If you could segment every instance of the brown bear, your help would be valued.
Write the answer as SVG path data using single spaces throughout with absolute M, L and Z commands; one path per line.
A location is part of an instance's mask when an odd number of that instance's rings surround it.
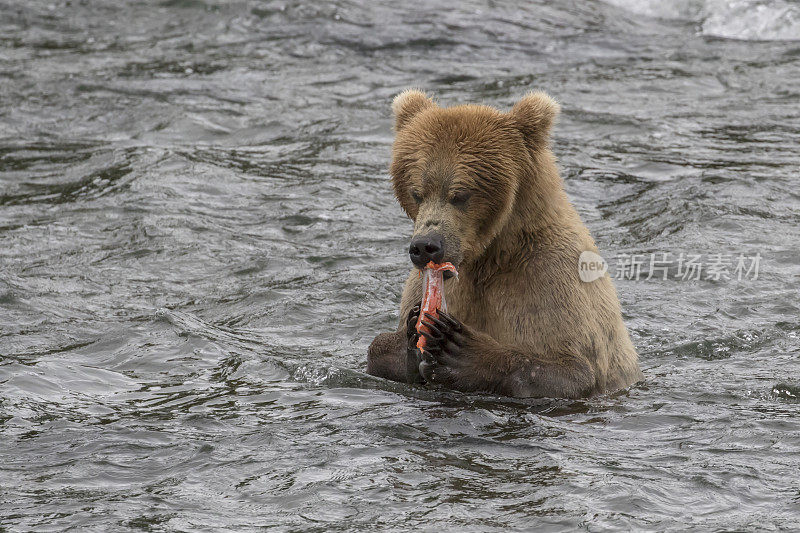
M 617 294 L 608 273 L 587 283 L 579 276 L 579 257 L 583 251 L 598 252 L 593 240 L 566 196 L 549 143 L 550 131 L 560 108 L 545 92 L 528 93 L 507 113 L 480 104 L 441 108 L 420 90 L 406 90 L 393 101 L 396 133 L 390 171 L 396 198 L 415 225 L 409 253 L 415 266 L 406 281 L 400 306 L 401 322 L 397 332 L 379 334 L 368 349 L 367 373 L 397 381 L 429 383 L 461 391 L 480 391 L 516 397 L 584 397 L 626 387 L 643 378 L 637 355 L 621 317 Z M 416 324 L 422 292 L 419 270 L 429 263 L 453 262 L 459 277 L 446 280 L 444 290 L 449 312 L 425 316 L 427 347 L 421 354 L 416 348 Z

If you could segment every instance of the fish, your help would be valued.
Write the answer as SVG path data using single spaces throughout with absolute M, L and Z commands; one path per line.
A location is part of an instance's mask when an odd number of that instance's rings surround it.
M 419 317 L 416 324 L 416 330 L 420 334 L 416 345 L 422 352 L 427 344 L 427 340 L 422 334 L 422 332 L 430 332 L 428 327 L 422 323 L 427 313 L 437 318 L 439 317 L 438 311 L 448 312 L 444 294 L 444 274 L 447 270 L 457 277 L 458 275 L 456 268 L 452 263 L 446 262 L 438 264 L 431 261 L 421 270 L 421 275 L 423 279 L 423 293 L 421 307 Z

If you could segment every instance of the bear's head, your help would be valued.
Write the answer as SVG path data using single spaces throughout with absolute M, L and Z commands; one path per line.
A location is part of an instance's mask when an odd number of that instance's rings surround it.
M 410 250 L 412 262 L 420 269 L 430 261 L 437 263 L 448 261 L 457 266 L 479 258 L 509 223 L 520 196 L 531 187 L 537 173 L 535 166 L 549 152 L 548 143 L 550 129 L 559 110 L 558 103 L 542 92 L 528 93 L 507 114 L 487 106 L 469 105 L 441 108 L 421 91 L 407 90 L 397 96 L 392 104 L 396 133 L 390 170 L 395 194 L 402 207 L 415 224 Z

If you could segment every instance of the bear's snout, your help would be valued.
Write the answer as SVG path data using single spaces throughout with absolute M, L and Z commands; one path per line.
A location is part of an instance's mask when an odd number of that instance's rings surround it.
M 413 237 L 409 249 L 409 254 L 412 262 L 417 268 L 422 269 L 431 261 L 437 264 L 442 263 L 445 254 L 444 239 L 442 235 L 438 233 L 431 233 Z

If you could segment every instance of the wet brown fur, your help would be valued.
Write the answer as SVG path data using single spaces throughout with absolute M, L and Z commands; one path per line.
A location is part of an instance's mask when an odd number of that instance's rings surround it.
M 565 193 L 549 143 L 549 133 L 560 106 L 543 92 L 528 93 L 506 114 L 488 106 L 467 105 L 442 109 L 421 91 L 409 90 L 398 95 L 393 104 L 396 133 L 391 168 L 394 191 L 403 209 L 415 223 L 415 235 L 437 230 L 445 236 L 445 259 L 458 264 L 459 278 L 444 283 L 450 314 L 464 324 L 468 339 L 462 367 L 438 371 L 443 386 L 465 391 L 485 391 L 514 396 L 583 397 L 625 387 L 642 378 L 638 358 L 621 318 L 617 295 L 608 275 L 588 284 L 579 279 L 578 258 L 583 250 L 598 250 Z M 419 377 L 406 355 L 406 315 L 421 298 L 421 286 L 417 270 L 412 270 L 405 284 L 400 309 L 401 323 L 398 332 L 380 334 L 369 348 L 368 373 L 400 381 L 413 381 Z M 468 189 L 472 194 L 465 206 L 452 205 L 454 194 Z

